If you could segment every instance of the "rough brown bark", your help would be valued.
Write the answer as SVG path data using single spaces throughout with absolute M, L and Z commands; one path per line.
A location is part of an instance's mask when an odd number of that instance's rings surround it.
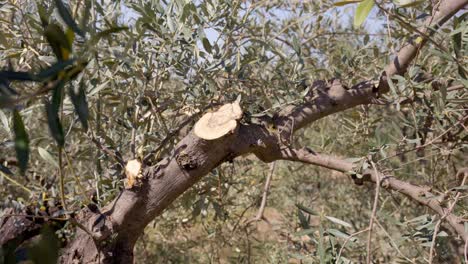
M 216 140 L 205 141 L 190 133 L 179 143 L 168 157 L 157 164 L 144 170 L 142 182 L 131 189 L 125 190 L 111 203 L 100 210 L 94 208 L 82 210 L 76 220 L 82 225 L 77 230 L 75 238 L 64 250 L 60 260 L 63 263 L 131 263 L 133 259 L 133 246 L 148 223 L 163 212 L 173 201 L 202 177 L 225 161 L 229 161 L 245 153 L 254 153 L 261 161 L 270 162 L 280 159 L 287 159 L 305 162 L 307 161 L 284 155 L 288 150 L 289 137 L 294 131 L 307 126 L 320 118 L 360 105 L 373 103 L 379 95 L 388 91 L 387 78 L 395 74 L 404 74 L 405 70 L 427 39 L 423 36 L 422 41 L 405 45 L 395 59 L 386 69 L 378 85 L 370 81 L 366 81 L 348 88 L 336 80 L 328 82 L 315 82 L 314 94 L 309 94 L 304 104 L 286 109 L 271 120 L 259 120 L 272 123 L 278 128 L 277 133 L 271 132 L 264 125 L 258 124 L 241 125 L 235 133 Z M 428 21 L 428 25 L 438 27 L 468 3 L 468 0 L 446 0 L 441 2 L 439 9 Z M 391 188 L 404 194 L 440 213 L 444 213 L 444 208 L 435 206 L 430 202 L 422 201 L 409 192 L 418 191 L 420 187 L 392 179 L 388 183 Z M 342 161 L 321 156 L 310 156 L 296 152 L 308 158 L 316 158 L 315 162 L 307 162 L 337 170 L 346 171 L 352 169 L 352 164 L 347 164 Z M 432 32 L 421 29 L 426 34 L 430 35 Z M 451 226 L 459 232 L 458 227 Z

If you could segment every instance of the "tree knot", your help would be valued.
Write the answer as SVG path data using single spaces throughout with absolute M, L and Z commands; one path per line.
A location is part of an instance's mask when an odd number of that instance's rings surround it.
M 188 153 L 183 150 L 181 152 L 177 154 L 176 159 L 176 160 L 180 167 L 184 169 L 185 170 L 192 170 L 198 168 L 197 161 L 191 157 Z

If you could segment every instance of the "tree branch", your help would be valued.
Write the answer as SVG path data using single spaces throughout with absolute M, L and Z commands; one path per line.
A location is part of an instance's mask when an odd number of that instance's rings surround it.
M 408 43 L 404 44 L 392 62 L 388 64 L 382 74 L 378 83 L 371 80 L 361 82 L 349 88 L 344 85 L 338 80 L 331 80 L 330 82 L 318 81 L 313 84 L 312 91 L 316 91 L 307 96 L 304 104 L 294 107 L 292 106 L 279 113 L 278 117 L 275 120 L 275 125 L 282 128 L 282 137 L 287 139 L 291 133 L 306 126 L 315 121 L 328 115 L 342 111 L 363 104 L 370 104 L 377 101 L 379 96 L 388 92 L 389 88 L 388 79 L 395 75 L 404 75 L 409 65 L 413 60 L 421 49 L 426 43 L 443 24 L 465 6 L 468 5 L 468 0 L 447 0 L 441 1 L 432 17 L 427 18 L 423 26 L 417 29 L 423 34 L 415 34 Z M 294 122 L 294 128 L 291 127 Z
M 377 171 L 368 170 L 363 173 L 363 182 L 369 182 L 376 183 L 380 180 L 382 187 L 391 190 L 398 192 L 428 207 L 441 216 L 446 219 L 450 226 L 454 229 L 456 233 L 462 237 L 464 241 L 468 241 L 468 233 L 465 232 L 463 222 L 461 218 L 451 213 L 451 209 L 443 207 L 434 194 L 430 192 L 430 188 L 411 184 L 404 181 L 399 180 L 392 176 L 384 175 Z M 295 149 L 289 149 L 282 151 L 281 159 L 315 165 L 335 170 L 341 172 L 350 174 L 349 173 L 357 166 L 352 163 L 339 158 L 320 154 L 304 149 L 297 150 Z

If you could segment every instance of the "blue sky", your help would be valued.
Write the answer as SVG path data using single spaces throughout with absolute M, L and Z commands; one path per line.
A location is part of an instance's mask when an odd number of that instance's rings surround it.
M 340 7 L 336 7 L 326 12 L 325 15 L 339 15 L 341 23 L 345 25 L 350 28 L 352 27 L 352 22 L 355 10 L 356 5 L 348 5 Z M 374 8 L 366 21 L 363 26 L 371 33 L 375 33 L 383 28 L 385 21 L 382 17 L 376 18 L 377 12 L 376 8 Z M 124 20 L 126 24 L 131 24 L 131 20 L 137 18 L 138 15 L 131 9 L 123 5 L 122 6 L 122 12 L 124 15 Z M 206 36 L 211 43 L 216 42 L 220 34 L 215 30 L 211 28 L 207 28 L 203 31 L 205 31 Z M 287 19 L 290 14 L 286 11 L 276 11 L 275 14 L 277 18 L 283 19 Z

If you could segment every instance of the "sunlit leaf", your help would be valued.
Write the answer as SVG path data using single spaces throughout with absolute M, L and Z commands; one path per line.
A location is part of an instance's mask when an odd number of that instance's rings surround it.
M 7 116 L 6 115 L 1 109 L 0 112 L 0 121 L 2 125 L 6 131 L 10 131 L 10 127 Z
M 427 1 L 423 0 L 397 0 L 396 2 L 400 7 L 405 8 L 410 7 L 417 6 Z
M 37 149 L 39 154 L 41 157 L 42 158 L 50 164 L 57 168 L 59 168 L 59 165 L 55 158 L 46 150 L 44 148 L 38 147 Z
M 347 0 L 343 1 L 339 1 L 334 3 L 333 5 L 336 6 L 342 6 L 350 4 L 358 3 L 364 1 L 362 0 Z
M 329 216 L 325 216 L 329 221 L 330 219 L 330 221 L 343 226 L 350 228 L 352 227 L 352 225 L 340 219 L 333 217 Z
M 354 26 L 357 27 L 361 26 L 362 24 L 366 19 L 373 7 L 375 3 L 374 0 L 364 0 L 358 4 L 354 18 Z

